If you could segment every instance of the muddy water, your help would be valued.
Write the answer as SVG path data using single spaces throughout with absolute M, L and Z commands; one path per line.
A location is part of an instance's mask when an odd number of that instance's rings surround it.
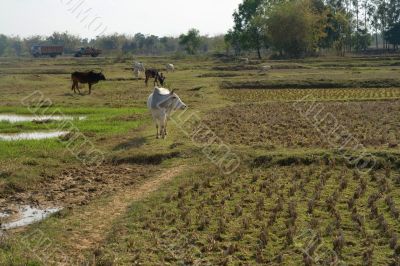
M 9 134 L 0 134 L 0 141 L 9 141 L 28 140 L 39 140 L 44 139 L 55 138 L 67 135 L 70 132 L 62 131 L 58 131 L 54 132 L 33 132 L 29 133 Z
M 6 230 L 12 229 L 20 227 L 23 227 L 45 219 L 51 215 L 52 214 L 59 212 L 62 208 L 50 208 L 42 209 L 28 206 L 20 207 L 17 218 L 13 220 L 6 223 L 2 223 L 1 225 L 1 229 Z M 9 217 L 9 214 L 5 213 L 0 213 L 0 217 L 5 218 Z
M 84 116 L 77 117 L 67 116 L 30 116 L 26 115 L 6 114 L 0 114 L 0 122 L 18 123 L 19 122 L 34 122 L 53 121 L 72 120 L 76 119 L 79 120 L 83 120 L 87 118 Z

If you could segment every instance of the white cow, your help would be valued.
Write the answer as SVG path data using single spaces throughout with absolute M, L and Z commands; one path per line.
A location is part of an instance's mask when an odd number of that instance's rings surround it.
M 145 70 L 144 63 L 135 61 L 133 64 L 132 68 L 135 76 L 137 78 L 139 78 L 141 72 L 145 72 Z
M 173 64 L 166 64 L 166 71 L 169 72 L 174 72 L 175 70 L 175 68 Z
M 245 64 L 249 64 L 250 60 L 247 58 L 239 58 L 239 60 Z
M 272 66 L 268 65 L 264 65 L 263 67 L 262 65 L 259 72 L 267 72 L 272 69 Z
M 161 137 L 164 139 L 167 134 L 167 120 L 170 116 L 173 111 L 180 109 L 182 110 L 187 108 L 186 104 L 184 104 L 176 93 L 165 88 L 161 88 L 155 87 L 153 93 L 149 97 L 147 103 L 148 109 L 149 109 L 156 124 L 157 134 L 157 138 Z M 160 132 L 158 131 L 160 127 Z

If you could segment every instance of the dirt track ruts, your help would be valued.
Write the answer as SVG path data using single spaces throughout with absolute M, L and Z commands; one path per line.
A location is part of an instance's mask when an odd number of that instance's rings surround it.
M 56 254 L 54 255 L 77 257 L 76 259 L 83 259 L 86 252 L 96 249 L 105 239 L 108 231 L 111 227 L 114 221 L 120 216 L 124 214 L 133 201 L 141 200 L 159 188 L 163 184 L 168 181 L 181 172 L 184 166 L 177 166 L 163 173 L 156 177 L 130 188 L 120 191 L 109 199 L 105 204 L 95 204 L 95 206 L 85 206 L 86 210 L 72 211 L 71 218 L 63 220 L 56 226 L 65 232 L 61 235 L 62 239 L 58 239 L 66 248 L 63 250 L 64 254 Z M 59 257 L 60 261 L 63 261 L 63 257 Z M 76 226 L 78 222 L 80 226 Z

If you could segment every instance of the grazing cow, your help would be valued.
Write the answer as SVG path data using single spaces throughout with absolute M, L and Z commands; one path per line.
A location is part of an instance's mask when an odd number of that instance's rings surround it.
M 239 60 L 245 64 L 249 64 L 249 62 L 250 62 L 248 58 L 239 58 Z
M 175 68 L 173 64 L 166 64 L 166 71 L 169 72 L 174 72 L 175 70 Z
M 141 62 L 137 62 L 135 61 L 132 67 L 134 74 L 137 77 L 135 78 L 139 78 L 139 76 L 141 72 L 145 72 L 145 68 L 143 63 Z
M 150 78 L 154 78 L 154 86 L 160 84 L 162 87 L 164 84 L 164 82 L 166 78 L 163 74 L 164 73 L 159 73 L 158 70 L 154 69 L 147 69 L 145 72 L 145 82 L 146 86 L 148 85 L 148 81 Z
M 137 79 L 139 79 L 140 73 L 141 72 L 137 69 L 133 69 L 134 75 L 136 78 Z
M 101 73 L 97 73 L 93 71 L 88 71 L 90 72 L 73 72 L 71 75 L 71 79 L 73 83 L 72 86 L 71 90 L 73 90 L 75 94 L 77 89 L 80 95 L 79 84 L 79 83 L 83 84 L 88 83 L 89 85 L 89 94 L 91 94 L 91 89 L 92 85 L 97 83 L 102 80 L 106 80 L 105 76 Z
M 155 87 L 153 93 L 149 97 L 147 103 L 148 109 L 149 109 L 156 124 L 157 134 L 156 133 L 157 140 L 160 136 L 164 139 L 167 134 L 167 120 L 170 116 L 173 111 L 180 109 L 182 110 L 187 108 L 186 104 L 184 104 L 176 93 L 165 88 L 161 88 Z M 160 127 L 160 132 L 158 131 Z
M 264 65 L 263 67 L 262 65 L 259 72 L 261 73 L 262 72 L 267 72 L 272 69 L 272 66 L 268 65 Z

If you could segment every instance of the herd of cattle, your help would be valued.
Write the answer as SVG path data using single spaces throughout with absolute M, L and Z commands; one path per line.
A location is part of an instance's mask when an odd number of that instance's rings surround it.
M 152 68 L 146 69 L 143 63 L 139 62 L 135 62 L 132 68 L 136 77 L 139 78 L 141 72 L 145 74 L 145 83 L 147 87 L 150 78 L 154 78 L 154 84 L 155 88 L 148 98 L 147 105 L 151 113 L 157 129 L 156 137 L 159 138 L 160 136 L 164 139 L 167 134 L 167 120 L 173 111 L 181 109 L 185 109 L 188 107 L 182 101 L 176 93 L 165 88 L 159 88 L 157 85 L 163 86 L 166 78 L 163 74 L 156 69 Z M 94 71 L 90 71 L 88 72 L 74 72 L 71 74 L 72 86 L 71 90 L 80 94 L 79 83 L 84 84 L 88 84 L 89 88 L 89 94 L 91 94 L 92 85 L 106 79 L 102 72 L 98 73 Z M 175 68 L 173 64 L 166 64 L 166 72 L 174 72 Z
M 154 84 L 155 88 L 148 98 L 147 105 L 156 124 L 157 134 L 157 138 L 161 137 L 164 138 L 167 134 L 167 119 L 173 111 L 187 108 L 186 104 L 184 104 L 176 93 L 165 88 L 159 88 L 158 85 L 164 86 L 165 80 L 166 78 L 162 72 L 154 68 L 148 68 L 147 70 L 142 62 L 134 62 L 132 66 L 133 72 L 137 79 L 139 79 L 140 74 L 144 72 L 146 86 L 148 86 L 148 82 L 150 78 L 154 79 Z M 76 94 L 76 89 L 80 94 L 79 83 L 89 84 L 89 94 L 91 94 L 92 85 L 97 83 L 102 80 L 107 80 L 102 72 L 98 73 L 93 71 L 87 72 L 75 72 L 71 74 L 72 84 L 72 89 Z M 174 72 L 175 68 L 173 64 L 167 64 L 165 68 L 167 72 Z M 260 67 L 260 72 L 266 72 L 273 68 L 268 65 L 265 65 Z M 245 58 L 241 61 L 245 64 L 249 64 L 249 60 Z
M 76 94 L 77 90 L 80 95 L 79 83 L 84 84 L 88 84 L 89 88 L 89 94 L 91 94 L 91 89 L 92 85 L 97 83 L 102 80 L 107 80 L 102 72 L 98 73 L 94 71 L 89 71 L 87 72 L 74 72 L 71 74 L 72 86 L 71 88 Z M 138 79 L 141 73 L 145 73 L 145 83 L 147 87 L 150 78 L 154 79 L 154 86 L 159 85 L 163 86 L 166 78 L 163 73 L 158 71 L 157 69 L 153 68 L 146 69 L 142 62 L 134 62 L 132 68 L 133 72 L 137 79 Z M 166 72 L 174 72 L 175 68 L 173 64 L 166 64 Z

